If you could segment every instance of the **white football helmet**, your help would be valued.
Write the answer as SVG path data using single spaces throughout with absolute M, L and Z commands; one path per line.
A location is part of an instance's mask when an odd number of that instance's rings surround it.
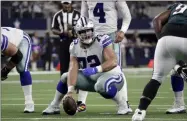
M 89 19 L 85 17 L 81 17 L 77 22 L 76 27 L 75 25 L 75 29 L 77 33 L 78 37 L 83 44 L 91 44 L 93 41 L 93 39 L 92 39 L 94 35 L 94 25 L 92 21 L 92 20 Z

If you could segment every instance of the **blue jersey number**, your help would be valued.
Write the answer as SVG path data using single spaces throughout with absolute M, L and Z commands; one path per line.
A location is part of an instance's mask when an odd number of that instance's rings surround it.
M 104 6 L 103 3 L 97 3 L 93 11 L 93 15 L 96 17 L 99 17 L 99 23 L 106 23 L 105 14 L 104 10 Z
M 82 64 L 82 68 L 87 68 L 87 63 L 88 63 L 90 67 L 95 67 L 100 65 L 101 64 L 98 57 L 96 55 L 93 55 L 89 56 L 87 58 L 85 57 L 78 57 L 78 61 L 81 66 Z

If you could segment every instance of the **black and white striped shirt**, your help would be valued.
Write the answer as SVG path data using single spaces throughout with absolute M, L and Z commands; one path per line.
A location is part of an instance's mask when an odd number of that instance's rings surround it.
M 68 26 L 70 26 L 74 27 L 76 25 L 77 21 L 80 17 L 80 12 L 76 11 L 78 10 L 73 10 L 71 13 L 63 12 L 63 10 L 61 10 L 56 13 L 55 14 L 53 17 L 52 22 L 52 29 L 56 29 L 60 31 L 62 32 L 60 33 L 67 32 L 68 30 Z

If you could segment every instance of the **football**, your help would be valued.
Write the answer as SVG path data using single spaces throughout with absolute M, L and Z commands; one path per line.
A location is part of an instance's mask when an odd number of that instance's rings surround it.
M 75 115 L 75 114 L 77 110 L 77 105 L 75 101 L 72 97 L 68 96 L 64 98 L 66 99 L 63 100 L 63 108 L 65 112 L 69 115 Z

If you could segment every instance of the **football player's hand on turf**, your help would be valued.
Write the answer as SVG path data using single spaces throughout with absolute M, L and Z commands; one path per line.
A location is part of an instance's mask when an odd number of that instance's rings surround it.
M 118 31 L 120 32 L 117 32 L 116 36 L 116 40 L 113 42 L 117 43 L 121 42 L 124 38 L 125 36 L 123 31 Z
M 88 76 L 90 76 L 96 74 L 98 71 L 99 70 L 95 67 L 89 67 L 87 68 L 82 70 L 83 75 Z
M 64 98 L 68 97 L 72 97 L 73 92 L 68 92 L 64 97 Z
M 72 96 L 72 92 L 68 92 L 64 98 L 63 101 L 63 108 L 65 112 L 69 115 L 75 115 L 77 110 L 77 106 L 76 102 L 73 98 Z
M 1 73 L 1 80 L 3 81 L 7 79 L 8 77 L 8 73 L 11 71 L 5 66 L 6 67 L 2 68 Z

